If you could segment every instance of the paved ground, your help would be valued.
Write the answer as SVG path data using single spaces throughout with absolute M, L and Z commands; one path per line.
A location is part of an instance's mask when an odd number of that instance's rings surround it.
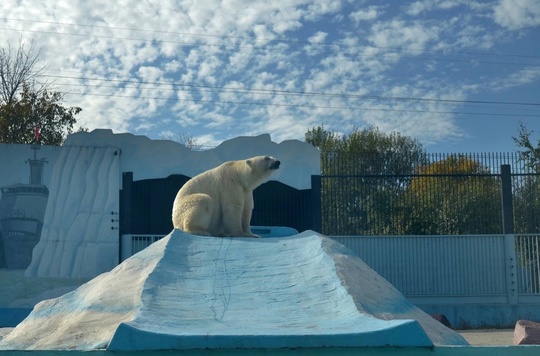
M 513 339 L 514 329 L 487 329 L 483 330 L 457 330 L 471 345 L 476 346 L 501 345 L 513 345 Z

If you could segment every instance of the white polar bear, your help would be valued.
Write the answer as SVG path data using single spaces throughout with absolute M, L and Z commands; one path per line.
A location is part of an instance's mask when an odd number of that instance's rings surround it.
M 196 176 L 191 179 L 178 191 L 173 205 L 172 218 L 174 228 L 196 235 L 214 236 L 259 237 L 251 232 L 250 223 L 253 206 L 253 190 L 265 181 L 280 165 L 280 161 L 273 157 L 267 156 L 257 156 L 246 160 L 230 161 Z

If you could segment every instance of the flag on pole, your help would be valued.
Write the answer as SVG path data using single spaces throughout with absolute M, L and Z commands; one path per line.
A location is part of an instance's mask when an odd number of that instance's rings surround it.
M 39 143 L 40 135 L 40 130 L 39 125 L 36 125 L 34 129 L 35 142 L 38 143 Z

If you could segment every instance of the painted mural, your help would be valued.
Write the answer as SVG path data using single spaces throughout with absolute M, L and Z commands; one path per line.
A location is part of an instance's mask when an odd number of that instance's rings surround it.
M 33 154 L 26 162 L 29 168 L 29 174 L 28 181 L 1 187 L 0 210 L 0 268 L 17 269 L 25 269 L 30 264 L 33 249 L 40 239 L 49 192 L 47 186 L 43 184 L 43 174 L 45 166 L 48 162 L 46 158 L 37 158 L 41 145 L 31 145 L 30 148 Z

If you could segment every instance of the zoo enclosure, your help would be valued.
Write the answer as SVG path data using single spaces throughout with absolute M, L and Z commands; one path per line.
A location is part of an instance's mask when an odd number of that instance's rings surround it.
M 367 263 L 409 297 L 424 299 L 443 297 L 461 298 L 464 302 L 478 300 L 515 304 L 528 298 L 540 296 L 539 238 L 540 234 L 539 175 L 526 169 L 516 154 L 432 155 L 418 164 L 409 166 L 409 171 L 389 170 L 392 164 L 372 157 L 341 157 L 333 153 L 321 157 L 323 172 L 322 176 L 312 176 L 312 189 L 296 190 L 278 182 L 269 181 L 254 191 L 255 204 L 252 225 L 294 226 L 299 231 L 311 229 L 332 237 L 352 249 Z M 177 190 L 190 178 L 179 176 L 134 182 L 130 172 L 123 174 L 123 188 L 121 192 L 121 235 L 134 241 L 132 252 L 136 252 L 172 230 L 171 217 L 172 203 Z
M 381 160 L 378 154 L 354 156 L 332 152 L 321 155 L 323 173 L 319 182 L 321 194 L 321 230 L 353 250 L 367 263 L 407 296 L 418 302 L 429 302 L 441 297 L 452 297 L 453 301 L 515 304 L 538 299 L 540 295 L 540 175 L 520 161 L 518 153 L 493 154 L 432 154 L 404 164 L 387 157 Z

